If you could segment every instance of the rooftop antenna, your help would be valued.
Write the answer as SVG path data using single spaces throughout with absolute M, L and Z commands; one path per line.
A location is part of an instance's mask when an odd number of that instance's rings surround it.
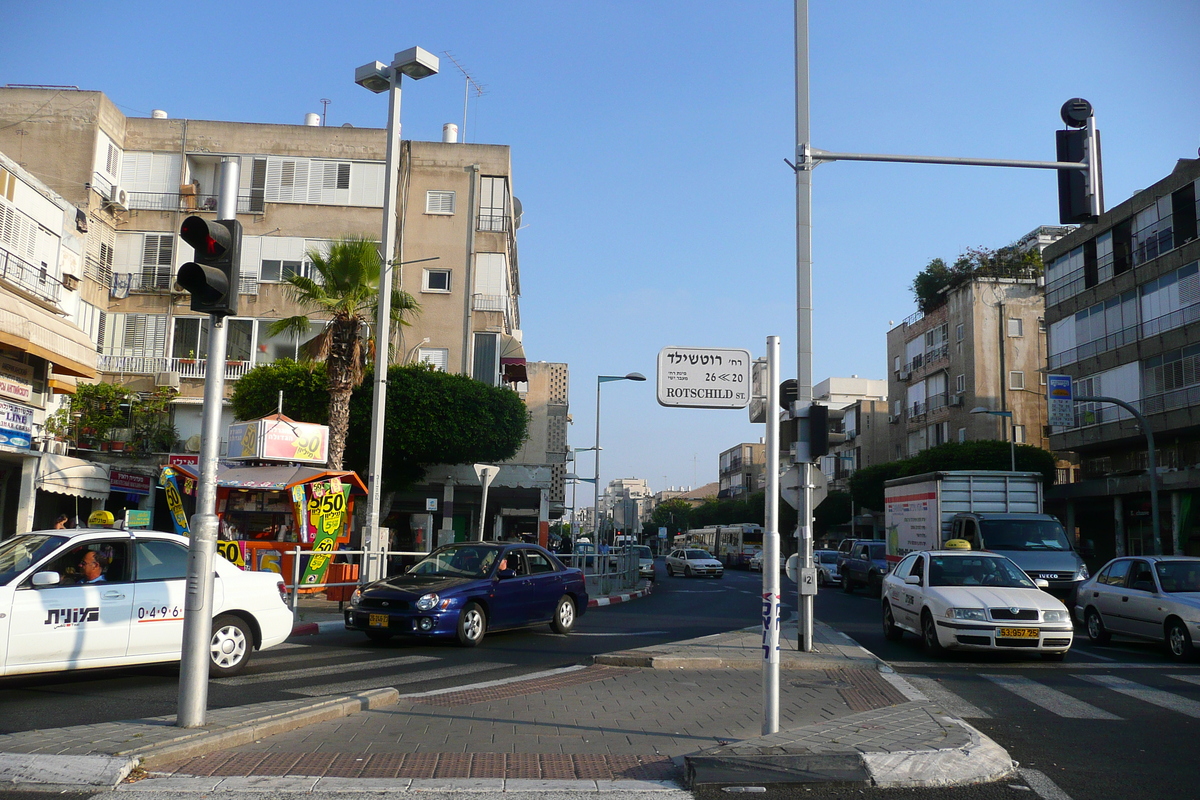
M 463 75 L 465 80 L 464 91 L 464 115 L 460 141 L 465 144 L 467 140 L 466 132 L 467 130 L 467 109 L 469 97 L 472 89 L 474 90 L 476 99 L 486 93 L 486 86 L 478 83 L 461 63 L 459 63 L 452 53 L 448 51 L 443 51 L 445 55 Z
M 332 101 L 326 98 L 322 98 L 318 101 L 322 104 L 323 109 L 322 112 L 322 126 L 325 126 L 326 123 L 327 107 Z

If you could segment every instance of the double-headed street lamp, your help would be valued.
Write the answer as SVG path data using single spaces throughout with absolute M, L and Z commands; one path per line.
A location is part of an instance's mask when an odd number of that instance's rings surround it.
M 387 92 L 389 96 L 389 109 L 385 166 L 385 182 L 376 329 L 375 334 L 376 352 L 368 475 L 368 509 L 365 526 L 363 548 L 369 554 L 365 561 L 362 580 L 368 582 L 382 577 L 380 551 L 384 549 L 380 540 L 379 513 L 382 484 L 381 474 L 387 374 L 389 359 L 391 302 L 393 286 L 393 269 L 396 246 L 396 206 L 399 150 L 397 139 L 400 132 L 401 84 L 403 74 L 418 80 L 438 73 L 439 59 L 419 46 L 395 54 L 390 68 L 377 61 L 356 68 L 354 82 L 375 93 Z
M 597 376 L 596 428 L 594 473 L 595 477 L 594 512 L 593 532 L 597 549 L 600 545 L 600 534 L 599 503 L 600 492 L 599 483 L 600 472 L 599 467 L 600 441 L 601 403 L 601 385 L 606 382 L 624 380 L 639 381 L 645 381 L 647 377 L 635 371 L 623 376 Z
M 975 414 L 984 413 L 1009 419 L 1008 420 L 1009 433 L 1008 437 L 1010 446 L 1011 471 L 1016 472 L 1015 449 L 1015 428 L 1013 424 L 1013 413 L 1010 411 L 994 411 L 981 406 L 971 409 L 970 413 Z

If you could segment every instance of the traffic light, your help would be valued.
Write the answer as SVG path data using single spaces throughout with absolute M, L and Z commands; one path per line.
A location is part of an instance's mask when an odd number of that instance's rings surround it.
M 188 216 L 181 225 L 180 234 L 185 243 L 193 247 L 195 261 L 182 264 L 177 275 L 177 282 L 191 294 L 191 310 L 223 317 L 237 314 L 242 226 L 237 220 L 220 220 L 210 221 L 198 216 Z
M 1062 162 L 1088 163 L 1088 170 L 1058 170 L 1060 220 L 1061 224 L 1095 223 L 1103 207 L 1099 133 L 1094 127 L 1092 105 L 1082 98 L 1073 98 L 1062 106 L 1060 116 L 1069 129 L 1056 131 L 1056 160 Z
M 809 436 L 809 458 L 813 460 L 828 454 L 832 446 L 843 443 L 846 439 L 846 435 L 844 431 L 844 410 L 816 404 L 810 405 L 807 420 Z

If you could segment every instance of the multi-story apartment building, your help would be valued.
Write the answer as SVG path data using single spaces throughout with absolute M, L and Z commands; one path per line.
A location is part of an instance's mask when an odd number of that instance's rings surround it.
M 230 383 L 258 364 L 301 354 L 304 338 L 268 335 L 272 320 L 305 312 L 290 301 L 285 278 L 310 270 L 308 254 L 347 234 L 378 239 L 382 221 L 386 136 L 384 130 L 172 119 L 158 110 L 149 118 L 126 117 L 101 93 L 70 89 L 0 88 L 0 146 L 79 209 L 89 227 L 80 288 L 80 323 L 96 343 L 103 378 L 142 392 L 163 384 L 180 388 L 173 420 L 183 442 L 199 432 L 203 383 L 208 371 L 206 318 L 193 313 L 174 280 L 178 266 L 189 258 L 176 234 L 186 215 L 215 216 L 218 164 L 228 158 L 240 163 L 237 214 L 244 227 L 238 316 L 228 319 L 228 349 L 222 370 Z M 562 510 L 565 443 L 565 364 L 547 368 L 544 381 L 530 381 L 521 340 L 516 232 L 521 208 L 512 195 L 510 151 L 507 146 L 404 140 L 400 149 L 401 195 L 398 205 L 399 283 L 422 307 L 391 341 L 397 360 L 421 361 L 495 385 L 508 384 L 523 394 L 532 409 L 548 415 L 530 428 L 539 434 L 519 457 L 520 470 L 502 469 L 490 491 L 514 490 L 524 509 L 530 501 L 544 530 L 548 514 Z M 462 515 L 479 492 L 479 484 L 446 475 L 459 490 L 456 528 L 473 529 L 474 521 Z M 390 518 L 407 513 L 409 501 L 401 497 Z M 424 490 L 415 511 L 425 511 Z
M 1152 526 L 1148 439 L 1129 412 L 1108 402 L 1075 403 L 1075 426 L 1052 429 L 1051 443 L 1055 449 L 1074 451 L 1080 457 L 1080 482 L 1052 487 L 1046 498 L 1077 533 L 1082 549 L 1099 563 L 1115 555 L 1160 552 L 1200 555 L 1200 526 L 1196 502 L 1200 497 L 1200 302 L 1200 238 L 1200 160 L 1180 160 L 1171 174 L 1101 215 L 1096 225 L 1084 225 L 1046 250 L 1046 316 L 1049 332 L 1048 370 L 1072 376 L 1074 396 L 1113 397 L 1136 407 L 1148 422 L 1156 444 L 1161 525 L 1157 538 Z
M 843 424 L 847 440 L 821 460 L 820 466 L 830 483 L 831 489 L 846 490 L 845 481 L 854 470 L 890 459 L 886 445 L 887 433 L 887 394 L 888 384 L 886 380 L 866 379 L 854 375 L 848 378 L 830 376 L 813 387 L 813 401 L 844 411 Z
M 945 292 L 945 301 L 926 313 L 916 312 L 886 334 L 889 369 L 888 386 L 891 459 L 906 458 L 945 442 L 995 438 L 1047 448 L 1045 378 L 1046 341 L 1043 280 L 1031 272 L 1027 277 L 990 277 L 978 275 Z M 1040 247 L 1065 232 L 1062 228 L 1043 227 L 1023 238 L 1022 243 Z M 1012 416 L 970 412 L 978 407 Z
M 766 454 L 764 440 L 756 443 L 743 443 L 723 451 L 719 457 L 718 481 L 719 485 L 718 498 L 722 499 L 739 497 L 762 490 L 765 486 Z
M 46 432 L 46 416 L 58 407 L 57 395 L 75 392 L 76 380 L 96 378 L 96 345 L 72 320 L 79 319 L 79 282 L 87 224 L 76 208 L 11 159 L 0 152 L 0 539 L 31 529 L 50 528 L 59 512 L 77 517 L 76 500 L 83 500 L 83 517 L 94 502 L 109 495 L 109 471 L 67 456 Z

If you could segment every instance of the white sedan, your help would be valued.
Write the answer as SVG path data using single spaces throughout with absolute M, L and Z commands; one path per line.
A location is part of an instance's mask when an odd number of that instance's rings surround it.
M 723 578 L 724 565 L 712 556 L 708 551 L 696 548 L 680 548 L 671 552 L 665 559 L 668 577 L 680 574 L 689 577 L 706 575 L 718 578 Z
M 763 567 L 763 551 L 756 552 L 749 562 L 748 567 L 750 571 L 761 571 Z M 782 555 L 779 560 L 780 564 L 780 572 L 783 572 L 786 568 L 787 557 Z
M 189 540 L 176 534 L 108 529 L 41 530 L 0 541 L 0 676 L 175 661 L 181 658 Z M 210 675 L 225 677 L 243 671 L 254 649 L 264 649 L 282 643 L 291 633 L 293 622 L 283 582 L 273 573 L 244 572 L 217 554 L 215 560 Z
M 994 652 L 1034 652 L 1049 660 L 1062 660 L 1073 642 L 1073 628 L 1069 612 L 1061 601 L 1044 592 L 1009 558 L 991 553 L 956 550 L 910 553 L 883 580 L 882 615 L 885 638 L 899 640 L 905 630 L 920 636 L 928 652 L 939 655 L 945 649 L 988 650 Z

